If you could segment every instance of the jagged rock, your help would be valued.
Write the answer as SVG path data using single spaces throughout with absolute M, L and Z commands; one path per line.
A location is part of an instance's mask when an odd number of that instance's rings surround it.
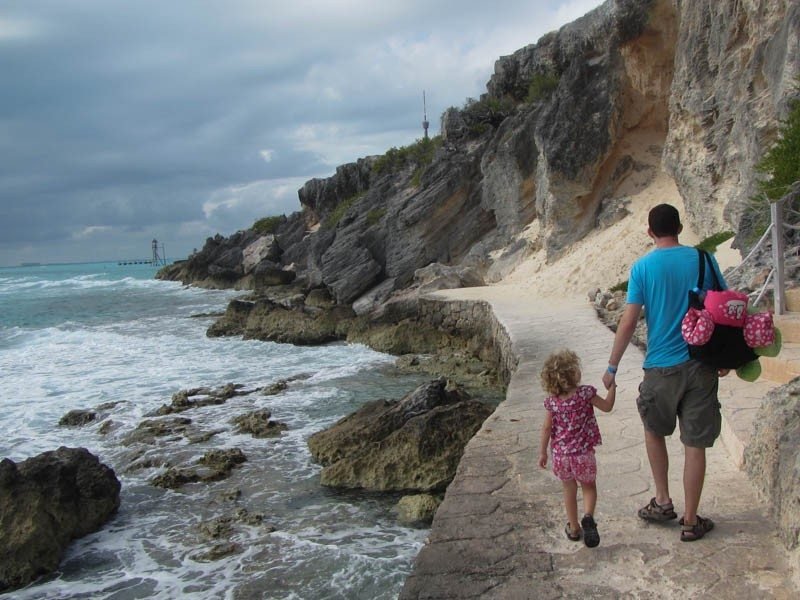
M 309 306 L 320 307 L 330 307 L 333 303 L 333 299 L 327 288 L 317 288 L 310 290 L 305 299 L 305 304 Z
M 800 484 L 800 378 L 785 385 L 771 390 L 764 399 L 755 417 L 753 434 L 744 452 L 744 469 L 761 496 L 766 499 L 771 515 L 776 522 L 778 535 L 787 549 L 800 552 L 800 503 L 797 498 Z
M 419 387 L 400 401 L 372 401 L 326 430 L 314 434 L 307 440 L 312 456 L 323 465 L 321 484 L 332 487 L 361 488 L 376 491 L 408 490 L 441 491 L 451 481 L 465 445 L 493 410 L 483 404 L 469 399 L 467 394 L 443 378 Z
M 200 523 L 198 527 L 201 538 L 209 540 L 217 540 L 223 538 L 229 538 L 235 531 L 234 525 L 240 523 L 251 526 L 258 526 L 264 528 L 269 532 L 275 531 L 275 527 L 265 523 L 264 515 L 260 513 L 251 513 L 242 507 L 232 515 L 228 515 L 217 517 L 211 520 Z
M 102 435 L 106 435 L 118 427 L 119 425 L 111 419 L 105 419 L 100 425 L 98 429 L 98 433 Z
M 17 464 L 7 458 L 0 461 L 0 576 L 0 592 L 26 585 L 41 575 L 56 569 L 69 542 L 99 529 L 120 506 L 120 485 L 113 470 L 103 464 L 86 449 L 61 447 L 57 450 L 46 452 Z
M 270 420 L 271 412 L 266 409 L 260 409 L 247 414 L 235 417 L 231 421 L 236 427 L 236 433 L 248 433 L 257 438 L 276 437 L 289 428 L 286 424 L 279 422 Z
M 291 270 L 284 269 L 278 264 L 266 260 L 258 264 L 253 271 L 253 288 L 257 291 L 264 288 L 289 284 L 296 279 L 297 273 Z
M 163 405 L 153 412 L 145 416 L 162 416 L 175 413 L 183 412 L 187 410 L 199 407 L 222 404 L 232 397 L 250 394 L 255 390 L 242 390 L 244 385 L 230 383 L 216 389 L 206 388 L 207 387 L 182 390 L 173 394 L 170 405 Z
M 77 409 L 67 412 L 59 421 L 59 426 L 69 426 L 73 427 L 82 426 L 95 421 L 97 417 L 97 413 L 89 409 Z
M 245 275 L 250 273 L 265 260 L 273 262 L 279 259 L 280 253 L 280 249 L 274 235 L 264 235 L 244 248 L 242 252 L 242 270 Z
M 445 289 L 449 289 L 465 287 L 476 287 L 485 285 L 483 278 L 475 270 L 468 267 L 456 267 L 444 265 L 437 263 L 433 263 L 425 267 L 414 272 L 414 282 L 419 287 L 419 291 L 423 293 Z
M 197 462 L 197 466 L 183 468 L 171 467 L 151 480 L 152 485 L 163 488 L 176 489 L 188 483 L 201 482 L 205 483 L 218 481 L 228 477 L 233 468 L 247 460 L 243 452 L 238 448 L 222 450 L 211 450 L 204 454 Z
M 345 339 L 347 330 L 347 322 L 355 316 L 351 308 L 346 306 L 333 306 L 327 309 L 299 306 L 288 308 L 267 298 L 262 298 L 254 302 L 237 301 L 230 303 L 225 316 L 210 327 L 207 333 L 211 338 L 226 335 L 242 335 L 246 338 L 265 340 L 300 345 L 320 344 Z
M 154 444 L 157 438 L 165 437 L 169 436 L 174 437 L 182 436 L 190 431 L 192 420 L 184 417 L 173 417 L 164 419 L 144 420 L 132 431 L 125 435 L 122 439 L 122 445 L 129 445 L 137 443 L 148 444 Z
M 243 249 L 258 239 L 262 235 L 251 230 L 238 232 L 227 238 L 220 235 L 207 239 L 201 251 L 194 254 L 184 261 L 178 261 L 161 269 L 155 276 L 160 279 L 178 280 L 182 282 L 210 288 L 220 288 L 237 287 L 237 281 L 244 276 L 244 270 L 242 266 L 243 256 Z M 248 283 L 243 287 L 249 287 Z
M 261 394 L 265 396 L 277 395 L 288 388 L 288 380 L 280 380 L 268 386 L 267 386 L 261 390 Z
M 396 507 L 399 522 L 411 525 L 420 524 L 431 524 L 436 511 L 441 503 L 441 499 L 429 494 L 417 494 L 404 496 L 400 499 Z

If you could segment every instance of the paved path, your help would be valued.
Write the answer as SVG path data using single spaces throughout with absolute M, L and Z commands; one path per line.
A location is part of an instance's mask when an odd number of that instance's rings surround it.
M 602 541 L 595 550 L 567 540 L 562 531 L 566 522 L 559 481 L 537 466 L 539 429 L 544 413 L 538 375 L 543 359 L 554 349 L 568 346 L 582 357 L 584 382 L 600 386 L 614 334 L 601 324 L 586 299 L 547 302 L 521 296 L 520 290 L 495 286 L 440 293 L 440 297 L 488 300 L 510 336 L 520 363 L 508 387 L 507 397 L 467 446 L 456 476 L 436 516 L 430 535 L 401 594 L 401 599 L 445 598 L 547 599 L 556 598 L 800 598 L 785 551 L 744 473 L 737 468 L 742 442 L 736 435 L 744 435 L 764 390 L 728 377 L 720 397 L 726 408 L 726 444 L 719 443 L 708 452 L 708 467 L 700 514 L 714 518 L 716 529 L 698 543 L 680 543 L 677 520 L 667 525 L 647 524 L 636 518 L 636 510 L 654 496 L 635 399 L 641 374 L 642 353 L 631 345 L 619 369 L 617 402 L 612 414 L 597 412 L 604 443 L 598 449 L 598 504 L 596 514 Z M 671 491 L 679 516 L 682 509 L 682 447 L 676 435 L 667 442 L 673 461 L 670 473 Z

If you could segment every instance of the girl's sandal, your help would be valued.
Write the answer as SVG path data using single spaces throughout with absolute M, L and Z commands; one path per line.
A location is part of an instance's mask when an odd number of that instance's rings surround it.
M 708 518 L 703 518 L 698 515 L 696 518 L 696 525 L 691 525 L 685 524 L 683 517 L 679 521 L 682 527 L 680 539 L 685 542 L 695 541 L 700 539 L 714 528 L 714 522 Z
M 565 533 L 567 538 L 571 541 L 578 542 L 581 538 L 581 534 L 580 529 L 575 533 L 573 533 L 568 522 L 565 527 Z

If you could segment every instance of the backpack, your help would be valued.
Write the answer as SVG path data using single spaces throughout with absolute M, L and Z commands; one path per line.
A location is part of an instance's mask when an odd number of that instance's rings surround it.
M 731 290 L 723 290 L 709 256 L 706 251 L 698 249 L 699 271 L 697 287 L 689 292 L 689 310 L 684 318 L 684 322 L 690 319 L 706 321 L 698 318 L 698 312 L 713 322 L 713 330 L 707 342 L 700 344 L 687 343 L 691 358 L 718 369 L 736 369 L 757 359 L 758 356 L 745 340 L 744 328 L 747 317 L 747 295 Z M 704 295 L 702 288 L 705 277 L 706 264 L 708 264 L 712 277 L 712 289 Z M 682 328 L 685 340 L 700 341 L 687 335 Z

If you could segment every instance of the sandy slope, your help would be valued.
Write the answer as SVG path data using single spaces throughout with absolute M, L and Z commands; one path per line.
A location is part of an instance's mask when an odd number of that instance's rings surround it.
M 651 249 L 653 244 L 647 233 L 647 214 L 652 207 L 663 202 L 673 204 L 684 215 L 684 205 L 674 181 L 660 167 L 660 153 L 654 153 L 651 139 L 644 136 L 631 142 L 630 152 L 639 160 L 648 156 L 653 169 L 633 173 L 619 188 L 616 195 L 630 200 L 626 207 L 631 214 L 610 227 L 593 232 L 569 249 L 565 255 L 551 265 L 546 264 L 543 251 L 531 256 L 497 285 L 514 285 L 539 297 L 583 295 L 593 288 L 606 289 L 627 279 L 630 266 L 635 259 Z M 723 271 L 741 261 L 738 251 L 732 250 L 728 241 L 718 249 L 716 256 Z M 692 245 L 700 241 L 696 233 L 685 224 L 680 240 L 683 244 Z

